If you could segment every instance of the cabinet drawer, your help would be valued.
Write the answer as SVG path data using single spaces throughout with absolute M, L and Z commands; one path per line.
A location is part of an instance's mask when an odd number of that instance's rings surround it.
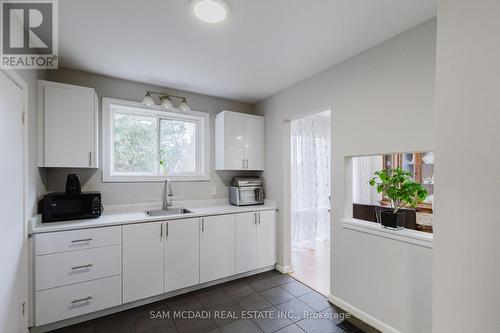
M 38 256 L 35 259 L 36 263 L 35 278 L 37 291 L 102 278 L 121 274 L 121 245 L 110 246 L 78 251 L 67 252 Z
M 40 255 L 63 252 L 113 245 L 121 244 L 121 226 L 112 227 L 94 228 L 78 230 L 39 234 L 35 235 L 35 254 Z
M 117 276 L 73 285 L 36 292 L 36 326 L 44 325 L 50 323 L 120 305 L 121 303 L 121 277 Z

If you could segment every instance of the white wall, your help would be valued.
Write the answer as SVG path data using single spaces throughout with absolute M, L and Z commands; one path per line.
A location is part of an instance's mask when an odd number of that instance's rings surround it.
M 496 210 L 500 201 L 500 153 L 500 2 L 492 0 L 439 0 L 438 11 L 436 118 L 436 186 L 435 219 L 437 223 L 434 240 L 435 249 L 433 279 L 433 331 L 441 333 L 454 332 L 500 332 L 500 223 Z
M 258 104 L 257 111 L 266 116 L 265 173 L 268 198 L 278 201 L 281 212 L 283 200 L 282 174 L 284 153 L 282 148 L 283 122 L 309 112 L 332 108 L 332 179 L 333 217 L 332 232 L 331 293 L 337 297 L 393 328 L 405 332 L 431 332 L 431 280 L 432 250 L 343 228 L 340 221 L 343 217 L 344 191 L 350 192 L 344 185 L 345 157 L 390 152 L 434 150 L 433 132 L 436 20 L 431 20 L 321 73 Z M 279 223 L 279 260 L 281 265 L 290 265 L 290 255 L 284 251 L 283 232 L 282 211 Z
M 48 71 L 47 80 L 91 87 L 95 89 L 101 102 L 101 97 L 109 97 L 128 100 L 141 101 L 144 96 L 146 90 L 158 91 L 187 97 L 192 110 L 207 112 L 211 113 L 211 180 L 200 182 L 176 182 L 172 185 L 174 194 L 174 200 L 187 200 L 221 198 L 228 198 L 228 187 L 231 177 L 236 173 L 225 171 L 217 173 L 214 169 L 215 162 L 214 131 L 215 115 L 224 110 L 229 110 L 247 113 L 253 113 L 253 106 L 248 104 L 224 99 L 140 83 L 79 71 L 62 68 L 58 70 Z M 103 196 L 103 204 L 108 205 L 147 202 L 156 202 L 161 200 L 162 190 L 162 184 L 158 182 L 154 183 L 103 183 L 100 170 L 76 169 L 46 169 L 45 183 L 48 191 L 64 191 L 64 187 L 67 173 L 76 172 L 80 174 L 84 191 L 101 191 Z M 217 188 L 217 196 L 211 195 L 212 186 Z

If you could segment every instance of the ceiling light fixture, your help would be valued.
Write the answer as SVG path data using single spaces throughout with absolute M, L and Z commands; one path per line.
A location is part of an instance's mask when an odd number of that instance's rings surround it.
M 182 100 L 178 108 L 180 111 L 187 112 L 191 111 L 191 107 L 189 106 L 185 97 L 156 92 L 151 91 L 147 91 L 142 101 L 142 103 L 148 106 L 156 106 L 155 102 L 151 94 L 159 95 L 159 99 L 161 103 L 160 106 L 166 110 L 169 110 L 175 108 L 172 102 L 173 97 Z
M 179 106 L 179 109 L 184 112 L 188 112 L 192 110 L 191 109 L 189 105 L 188 106 L 187 101 L 185 97 Z
M 172 109 L 173 107 L 173 105 L 169 97 L 167 96 L 160 96 L 161 106 L 162 107 L 167 110 Z
M 142 103 L 148 106 L 153 106 L 155 103 L 150 93 L 148 92 L 147 92 L 142 101 Z
M 194 0 L 192 3 L 192 10 L 195 16 L 201 20 L 208 23 L 218 23 L 222 21 L 226 18 L 228 10 L 227 5 L 221 0 Z

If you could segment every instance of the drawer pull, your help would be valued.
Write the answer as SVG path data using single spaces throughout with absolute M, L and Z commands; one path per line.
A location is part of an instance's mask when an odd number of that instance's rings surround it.
M 93 266 L 93 264 L 88 264 L 84 265 L 71 267 L 72 270 L 76 270 L 80 269 L 89 268 Z
M 83 302 L 87 302 L 93 299 L 93 297 L 89 296 L 84 298 L 79 299 L 75 299 L 70 303 L 75 304 Z
M 85 238 L 87 239 L 82 239 L 74 240 L 70 241 L 73 243 L 88 242 L 92 241 L 94 239 L 90 238 Z

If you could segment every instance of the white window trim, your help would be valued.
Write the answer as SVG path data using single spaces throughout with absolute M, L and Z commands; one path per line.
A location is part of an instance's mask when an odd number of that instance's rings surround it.
M 177 109 L 173 109 L 167 111 L 158 106 L 147 106 L 138 102 L 103 97 L 102 102 L 102 182 L 161 182 L 168 178 L 173 181 L 210 181 L 210 114 L 204 112 L 192 111 L 184 112 Z M 183 118 L 190 118 L 195 121 L 200 123 L 198 136 L 199 148 L 196 152 L 204 156 L 197 156 L 200 163 L 197 167 L 199 169 L 196 175 L 190 174 L 174 174 L 165 176 L 155 175 L 136 175 L 132 176 L 120 175 L 113 175 L 111 172 L 111 162 L 112 142 L 111 137 L 112 133 L 111 126 L 111 105 L 133 108 L 142 112 L 146 115 L 155 115 L 157 119 L 162 118 L 174 118 L 179 119 L 179 115 Z M 133 114 L 138 114 L 134 110 Z

